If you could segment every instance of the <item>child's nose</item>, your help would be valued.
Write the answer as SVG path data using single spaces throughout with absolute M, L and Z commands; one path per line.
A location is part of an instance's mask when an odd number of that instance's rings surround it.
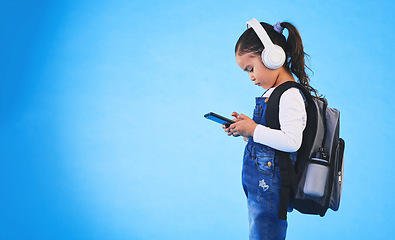
M 251 74 L 250 73 L 250 78 L 253 82 L 255 79 L 255 77 Z

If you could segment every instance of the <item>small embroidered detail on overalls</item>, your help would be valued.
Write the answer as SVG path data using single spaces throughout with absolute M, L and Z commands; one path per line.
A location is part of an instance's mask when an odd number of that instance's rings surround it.
M 262 187 L 264 191 L 267 191 L 269 189 L 269 185 L 266 184 L 264 179 L 263 179 L 259 181 L 259 187 Z

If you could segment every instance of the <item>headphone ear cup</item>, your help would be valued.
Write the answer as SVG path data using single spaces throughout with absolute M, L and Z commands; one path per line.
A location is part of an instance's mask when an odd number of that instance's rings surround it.
M 273 45 L 273 46 L 265 48 L 262 53 L 261 58 L 262 56 L 262 60 L 265 66 L 270 69 L 277 69 L 281 67 L 285 62 L 286 56 L 284 51 L 281 47 L 277 45 Z

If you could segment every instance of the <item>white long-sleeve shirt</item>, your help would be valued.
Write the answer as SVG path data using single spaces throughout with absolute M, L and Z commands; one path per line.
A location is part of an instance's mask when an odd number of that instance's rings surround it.
M 280 130 L 272 129 L 268 127 L 258 124 L 254 131 L 253 140 L 258 143 L 264 144 L 275 149 L 287 152 L 296 152 L 300 147 L 302 142 L 303 132 L 305 128 L 307 120 L 307 115 L 304 100 L 300 92 L 297 88 L 290 88 L 283 93 L 280 98 L 279 109 L 279 116 Z M 262 97 L 269 97 L 275 88 L 270 88 Z

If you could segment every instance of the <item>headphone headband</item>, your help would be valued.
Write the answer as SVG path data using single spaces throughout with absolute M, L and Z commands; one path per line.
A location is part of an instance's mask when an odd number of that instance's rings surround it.
M 247 22 L 247 28 L 251 28 L 251 26 L 263 44 L 265 48 L 268 47 L 272 47 L 270 46 L 274 45 L 267 33 L 257 19 L 253 18 L 251 20 Z

